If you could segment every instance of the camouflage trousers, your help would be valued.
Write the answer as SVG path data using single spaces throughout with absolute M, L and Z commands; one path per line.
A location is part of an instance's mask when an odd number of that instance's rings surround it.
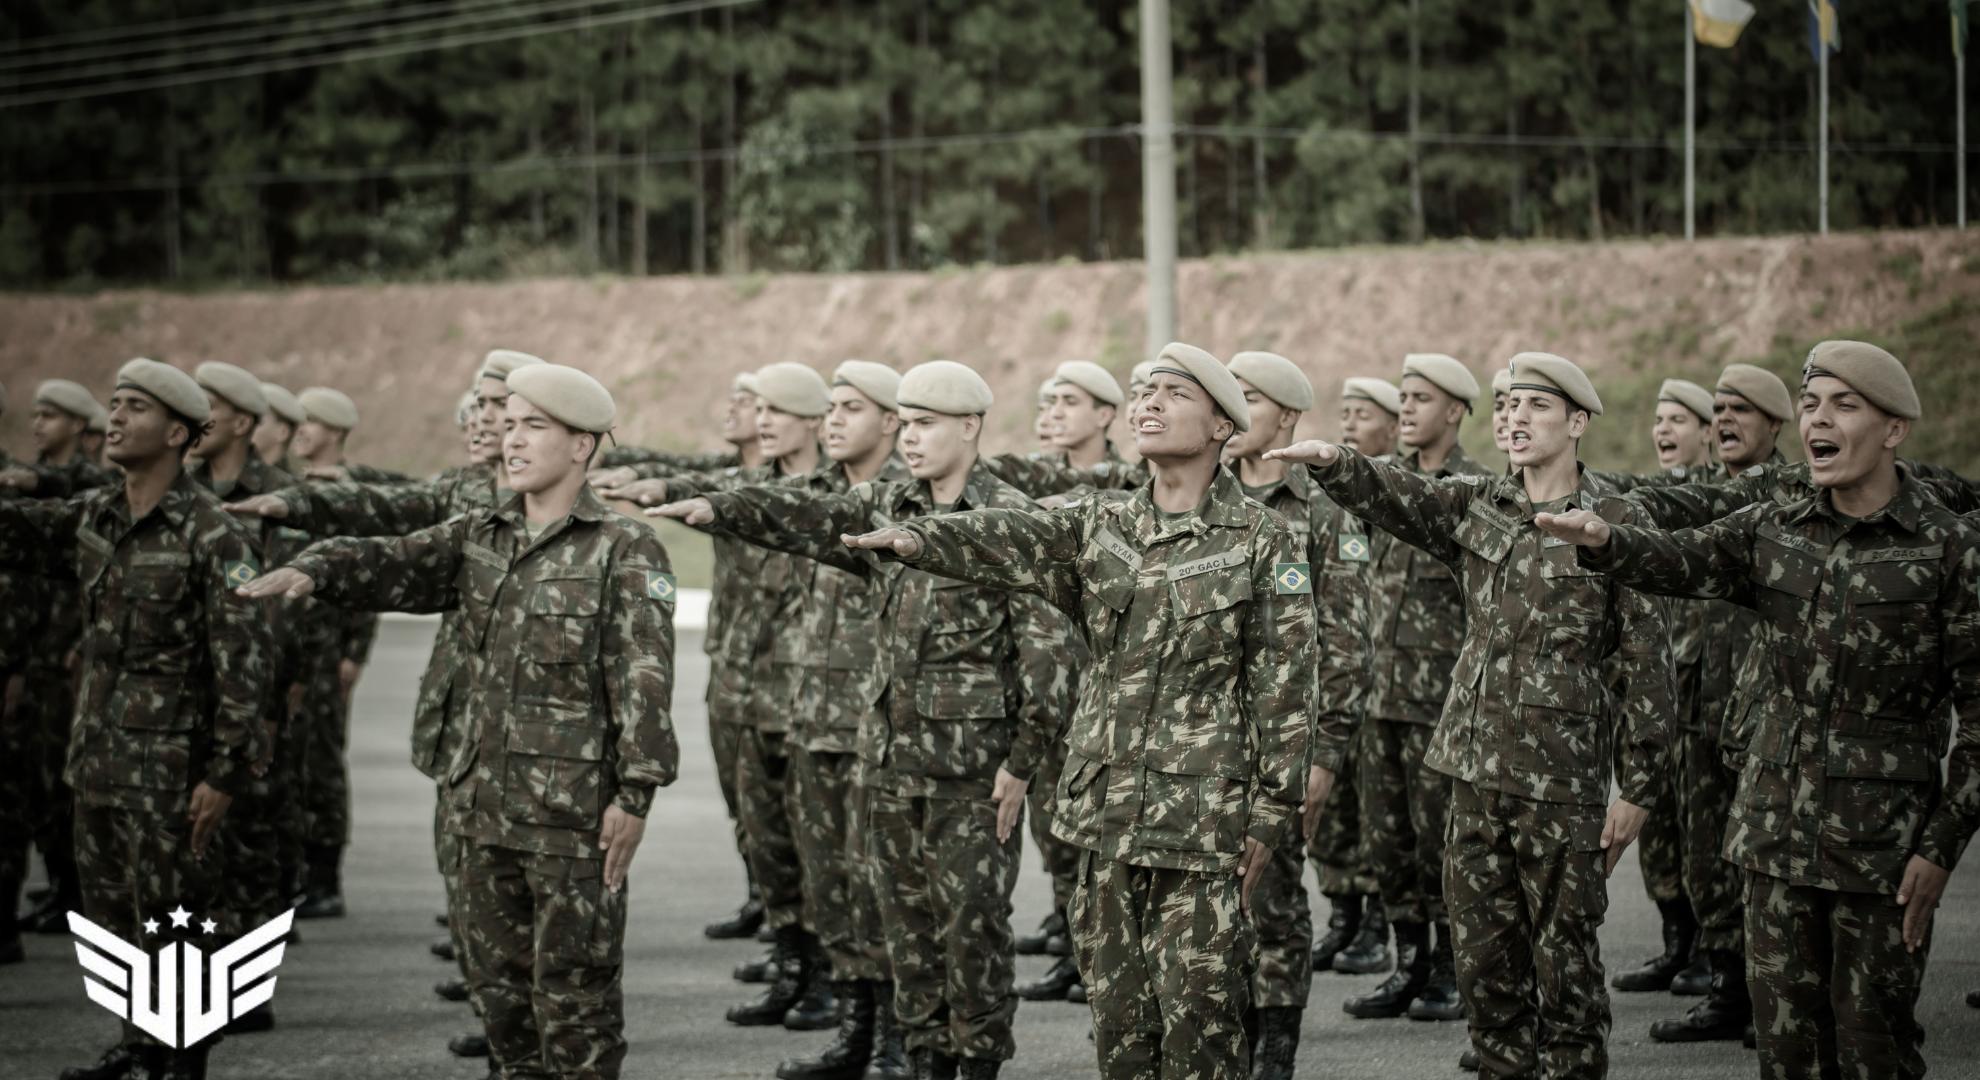
M 1272 858 L 1253 891 L 1250 910 L 1255 936 L 1250 973 L 1250 1003 L 1252 1008 L 1306 1007 L 1312 976 L 1313 929 L 1310 902 L 1304 882 L 1305 856 L 1303 839 L 1298 835 L 1299 818 L 1288 823 L 1287 834 L 1273 850 Z
M 1064 763 L 1064 744 L 1055 742 L 1032 779 L 1027 791 L 1028 832 L 1039 853 L 1043 869 L 1050 879 L 1055 911 L 1067 911 L 1077 879 L 1080 849 L 1052 833 L 1054 796 Z
M 1913 1080 L 1926 1074 L 1921 1050 L 1925 1034 L 1915 1015 L 1931 940 L 1912 954 L 1902 942 L 1903 909 L 1889 895 L 1841 892 L 1793 884 L 1766 874 L 1748 873 L 1746 897 L 1747 977 L 1753 1005 L 1762 1080 L 1797 1080 L 1806 1076 L 1849 1080 Z
M 803 925 L 816 936 L 828 960 L 833 980 L 884 980 L 887 967 L 884 935 L 861 936 L 862 929 L 873 930 L 878 918 L 862 919 L 859 909 L 877 904 L 869 879 L 862 871 L 849 844 L 854 819 L 856 754 L 817 752 L 794 746 L 789 765 L 789 794 L 797 852 L 802 871 L 801 885 Z
M 1249 1075 L 1249 1048 L 1243 1020 L 1248 1007 L 1248 961 L 1254 946 L 1252 927 L 1240 909 L 1240 881 L 1233 875 L 1135 866 L 1083 850 L 1079 883 L 1070 913 L 1077 962 L 1088 992 L 1100 1073 L 1104 1080 L 1166 1079 L 1239 1080 Z
M 1600 837 L 1605 817 L 1600 807 L 1539 802 L 1452 780 L 1452 811 L 1446 846 L 1445 894 L 1453 936 L 1457 985 L 1468 1011 L 1471 1040 L 1480 1057 L 1482 1078 L 1546 1076 L 1551 1080 L 1604 1077 L 1608 1066 L 1606 1041 L 1612 1022 L 1597 938 L 1608 904 Z
M 1372 718 L 1361 727 L 1362 748 L 1358 779 L 1363 849 L 1389 922 L 1424 925 L 1445 920 L 1443 889 L 1444 847 L 1450 807 L 1450 779 L 1425 765 L 1425 757 L 1435 726 Z
M 1675 793 L 1677 773 L 1674 757 L 1670 765 L 1656 774 L 1651 791 L 1655 808 L 1646 820 L 1636 843 L 1638 860 L 1646 894 L 1653 902 L 1666 903 L 1684 898 L 1683 875 L 1683 828 Z M 1623 775 L 1623 747 L 1619 738 L 1616 749 L 1616 775 Z
M 81 887 L 84 916 L 111 933 L 151 951 L 170 940 L 188 941 L 208 953 L 234 939 L 243 927 L 239 911 L 232 910 L 227 893 L 228 854 L 236 848 L 230 832 L 238 824 L 232 807 L 210 840 L 204 858 L 195 858 L 190 844 L 191 830 L 182 810 L 164 812 L 95 804 L 78 792 L 75 808 L 75 859 Z M 156 1044 L 156 1040 L 126 1022 L 122 1040 L 128 1044 Z M 167 914 L 182 907 L 191 914 L 191 926 L 174 932 Z M 208 918 L 217 924 L 214 935 L 199 933 Z M 147 934 L 142 924 L 154 919 L 161 933 Z
M 44 664 L 29 667 L 20 721 L 28 729 L 37 769 L 29 810 L 34 843 L 51 867 L 67 867 L 73 862 L 75 847 L 75 798 L 64 778 L 70 730 L 73 722 L 75 677 L 65 666 Z
M 996 1061 L 1010 1060 L 1016 1050 L 1011 1025 L 1016 1011 L 1014 941 L 1010 918 L 1022 847 L 1021 822 L 1005 843 L 996 839 L 996 805 L 989 800 L 904 796 L 875 788 L 867 794 L 872 867 L 895 986 L 894 1008 L 910 1049 L 926 1047 L 943 1054 Z
M 308 797 L 309 789 L 308 764 L 309 740 L 306 725 L 310 719 L 306 706 L 291 718 L 276 741 L 270 774 L 283 778 L 289 790 L 278 805 L 279 815 L 276 821 L 277 853 L 286 895 L 292 897 L 306 886 L 306 849 L 308 842 Z
M 1308 843 L 1308 856 L 1315 867 L 1321 894 L 1328 897 L 1375 894 L 1376 883 L 1363 851 L 1359 792 L 1361 737 L 1351 739 L 1325 806 L 1319 826 Z
M 436 787 L 436 803 L 434 817 L 434 844 L 437 867 L 442 879 L 448 923 L 448 936 L 455 950 L 456 964 L 463 977 L 467 977 L 467 946 L 462 930 L 465 924 L 460 884 L 464 848 L 471 842 L 459 832 L 451 812 L 451 801 L 447 796 L 446 784 L 443 779 Z
M 747 672 L 739 665 L 730 664 L 711 654 L 709 680 L 706 698 L 710 741 L 718 783 L 728 815 L 734 828 L 738 852 L 742 852 L 744 836 L 740 822 L 736 764 L 739 746 L 746 720 Z
M 10 891 L 0 897 L 0 902 L 8 905 L 3 914 L 11 925 L 18 887 L 27 875 L 29 850 L 33 835 L 37 801 L 42 788 L 39 740 L 31 725 L 26 706 L 23 700 L 18 707 L 0 714 L 0 879 Z M 0 673 L 0 686 L 17 677 L 24 685 L 25 677 Z
M 766 922 L 774 929 L 801 923 L 802 906 L 802 872 L 790 813 L 789 784 L 790 762 L 787 735 L 749 727 L 739 734 L 736 775 L 739 818 L 744 834 L 744 856 L 758 897 L 765 907 Z
M 1717 740 L 1704 733 L 1679 729 L 1673 731 L 1673 754 L 1678 775 L 1675 787 L 1677 818 L 1681 826 L 1684 890 L 1700 925 L 1699 949 L 1744 951 L 1742 870 L 1723 856 L 1724 837 L 1737 788 L 1737 775 L 1726 770 Z
M 302 720 L 298 725 L 302 739 L 303 781 L 306 845 L 319 849 L 342 848 L 348 844 L 350 832 L 350 800 L 347 753 L 349 710 L 338 677 L 338 660 L 333 653 L 311 658 L 304 691 Z
M 459 893 L 466 976 L 476 1011 L 482 1016 L 494 1064 L 503 1078 L 616 1078 L 626 1055 L 622 982 L 624 927 L 629 886 L 615 893 L 603 887 L 603 859 L 543 855 L 461 840 Z
M 272 757 L 267 775 L 251 779 L 229 807 L 230 840 L 226 886 L 231 904 L 247 925 L 257 925 L 291 908 L 291 893 L 283 859 L 282 825 L 291 818 L 297 794 L 296 784 L 282 769 L 283 757 Z M 292 734 L 284 729 L 277 734 L 277 745 Z

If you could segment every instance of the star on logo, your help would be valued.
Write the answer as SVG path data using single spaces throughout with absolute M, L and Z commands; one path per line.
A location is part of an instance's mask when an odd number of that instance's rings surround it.
M 203 933 L 210 935 L 216 932 L 217 928 L 217 924 L 209 918 L 201 921 L 201 926 Z
M 148 919 L 142 924 L 146 935 L 155 935 L 158 931 L 158 922 L 154 919 Z
M 167 913 L 174 928 L 183 928 L 187 927 L 192 914 L 184 910 L 182 905 Z

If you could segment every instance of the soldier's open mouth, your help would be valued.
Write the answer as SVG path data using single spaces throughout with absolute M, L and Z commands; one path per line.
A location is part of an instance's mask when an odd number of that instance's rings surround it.
M 1524 447 L 1530 443 L 1530 435 L 1523 431 L 1515 431 L 1509 437 L 1510 444 L 1517 447 Z
M 1816 463 L 1826 463 L 1839 455 L 1840 449 L 1836 444 L 1823 440 L 1811 440 L 1808 445 L 1809 453 L 1812 461 Z
M 1656 449 L 1660 454 L 1665 453 L 1672 453 L 1677 451 L 1678 447 L 1676 442 L 1671 440 L 1656 440 L 1655 445 Z

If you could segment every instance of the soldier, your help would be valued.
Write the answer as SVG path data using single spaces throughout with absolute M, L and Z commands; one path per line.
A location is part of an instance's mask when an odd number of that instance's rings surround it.
M 1097 1057 L 1103 1077 L 1198 1076 L 1222 1080 L 1247 1075 L 1246 1013 L 1252 940 L 1250 897 L 1308 793 L 1323 803 L 1348 733 L 1326 726 L 1309 762 L 1307 735 L 1316 661 L 1310 575 L 1282 518 L 1249 499 L 1219 461 L 1227 440 L 1250 424 L 1238 382 L 1215 357 L 1190 345 L 1165 346 L 1132 408 L 1136 449 L 1152 468 L 1152 481 L 1125 498 L 1089 499 L 1057 511 L 1002 509 L 918 519 L 846 540 L 926 572 L 1039 594 L 1079 621 L 1095 653 L 1069 735 L 1067 761 L 1055 796 L 1057 834 L 1082 848 L 1080 881 L 1070 910 L 1075 946 L 1094 1016 Z M 1321 768 L 1309 793 L 1308 764 Z
M 1359 1018 L 1462 1019 L 1465 1007 L 1457 992 L 1448 909 L 1444 903 L 1443 872 L 1451 794 L 1448 776 L 1427 763 L 1436 728 L 1451 687 L 1451 670 L 1465 639 L 1466 597 L 1452 567 L 1431 553 L 1376 530 L 1371 537 L 1370 621 L 1374 674 L 1367 702 L 1357 777 L 1365 851 L 1377 882 L 1382 907 L 1395 932 L 1398 953 L 1395 973 L 1372 992 L 1343 1001 L 1344 1012 Z M 1474 376 L 1459 360 L 1440 354 L 1411 354 L 1404 359 L 1399 391 L 1399 435 L 1406 450 L 1395 466 L 1428 477 L 1483 477 L 1488 472 L 1465 453 L 1459 442 L 1461 426 L 1480 390 Z M 1352 956 L 1336 958 L 1337 969 Z
M 1707 954 L 1698 947 L 1699 923 L 1683 885 L 1682 814 L 1673 786 L 1684 757 L 1685 687 L 1693 685 L 1703 650 L 1704 604 L 1668 603 L 1667 615 L 1673 633 L 1672 656 L 1680 695 L 1678 721 L 1673 727 L 1672 772 L 1659 781 L 1655 799 L 1673 811 L 1652 815 L 1639 838 L 1638 857 L 1646 893 L 1661 914 L 1663 951 L 1635 968 L 1614 974 L 1610 985 L 1623 992 L 1666 991 L 1687 994 L 1705 994 L 1712 979 Z M 1711 421 L 1715 398 L 1697 384 L 1681 379 L 1665 379 L 1659 389 L 1651 437 L 1659 471 L 1646 477 L 1616 477 L 1625 490 L 1644 484 L 1678 482 L 1705 475 L 1711 464 Z
M 1286 358 L 1266 352 L 1240 352 L 1228 363 L 1248 406 L 1249 430 L 1233 436 L 1224 449 L 1247 496 L 1282 514 L 1290 528 L 1295 549 L 1309 569 L 1321 649 L 1309 744 L 1319 743 L 1318 724 L 1341 730 L 1359 724 L 1361 685 L 1368 667 L 1366 536 L 1362 526 L 1313 485 L 1304 466 L 1264 460 L 1264 452 L 1291 444 L 1299 418 L 1315 404 L 1312 386 L 1302 371 Z M 1290 835 L 1274 846 L 1272 858 L 1252 898 L 1252 919 L 1258 936 L 1249 1002 L 1256 1015 L 1252 1076 L 1258 1080 L 1291 1080 L 1311 980 L 1313 931 L 1304 880 L 1305 844 Z M 1327 854 L 1344 846 L 1347 867 L 1358 861 L 1356 814 L 1340 812 L 1344 788 L 1337 780 L 1324 805 L 1314 796 L 1305 800 L 1305 835 Z M 1318 834 L 1331 829 L 1345 832 L 1344 843 L 1323 841 Z M 1323 889 L 1337 875 L 1322 870 Z M 1338 822 L 1343 815 L 1351 824 L 1344 830 Z M 1336 897 L 1337 912 L 1346 906 Z
M 1886 350 L 1858 341 L 1824 341 L 1810 351 L 1802 374 L 1800 432 L 1816 494 L 1791 502 L 1761 501 L 1702 528 L 1671 533 L 1617 525 L 1587 512 L 1549 516 L 1536 523 L 1578 548 L 1581 565 L 1663 594 L 1726 599 L 1757 612 L 1762 677 L 1747 699 L 1750 740 L 1725 851 L 1746 870 L 1747 967 L 1763 1077 L 1862 1076 L 1922 1077 L 1926 1071 L 1915 1007 L 1930 945 L 1932 917 L 1952 869 L 1980 822 L 1980 535 L 1930 495 L 1895 455 L 1923 410 L 1908 371 Z M 1959 725 L 1944 774 L 1949 721 Z
M 5 685 L 0 694 L 0 965 L 18 963 L 25 959 L 16 912 L 21 886 L 26 877 L 38 796 L 43 794 L 39 737 L 21 708 L 26 686 L 25 671 L 44 609 L 39 578 L 16 568 L 0 566 L 0 683 Z M 0 416 L 4 416 L 6 401 L 5 388 L 0 386 Z M 6 452 L 0 449 L 0 469 L 12 464 Z
M 986 456 L 985 462 L 997 478 L 1034 498 L 1076 494 L 1087 489 L 1129 489 L 1147 478 L 1145 468 L 1124 462 L 1106 433 L 1125 398 L 1115 377 L 1099 365 L 1085 361 L 1070 361 L 1060 364 L 1052 379 L 1052 405 L 1046 420 L 1056 429 L 1051 452 L 1030 455 L 1004 454 Z
M 1057 448 L 1054 440 L 1055 428 L 1049 416 L 1054 404 L 1055 375 L 1042 381 L 1038 389 L 1036 411 L 1034 421 L 1034 434 L 1038 444 L 1033 453 L 1037 455 L 1051 455 Z
M 185 372 L 148 360 L 133 360 L 119 371 L 111 403 L 107 454 L 123 471 L 123 483 L 61 502 L 0 501 L 0 551 L 19 564 L 79 579 L 83 623 L 81 683 L 65 774 L 76 800 L 76 864 L 82 883 L 82 914 L 99 926 L 148 950 L 161 942 L 161 920 L 170 909 L 181 935 L 164 928 L 166 939 L 191 938 L 208 951 L 238 932 L 240 916 L 226 897 L 229 807 L 261 760 L 270 632 L 261 612 L 232 591 L 259 569 L 249 536 L 181 467 L 208 422 L 208 397 Z M 64 1080 L 103 1080 L 131 1075 L 201 1078 L 218 1035 L 184 1050 L 169 1048 L 130 1026 L 96 1065 L 65 1070 Z
M 463 838 L 460 899 L 470 987 L 486 1026 L 494 1066 L 503 1076 L 618 1077 L 625 1053 L 621 980 L 628 872 L 657 789 L 675 779 L 678 751 L 670 721 L 674 582 L 665 550 L 651 531 L 609 509 L 586 487 L 584 471 L 616 412 L 610 393 L 573 368 L 535 363 L 508 375 L 503 456 L 514 493 L 497 508 L 476 508 L 437 526 L 396 538 L 323 540 L 243 593 L 251 596 L 314 595 L 332 603 L 416 610 L 459 610 L 456 645 L 467 660 L 466 738 L 448 768 L 450 824 Z
M 1495 371 L 1492 382 L 1492 426 L 1494 447 L 1502 453 L 1509 453 L 1509 428 L 1507 403 L 1510 390 L 1510 369 L 1502 367 Z
M 108 429 L 107 422 L 107 411 L 100 407 L 91 415 L 78 441 L 80 455 L 91 464 L 98 467 L 103 466 L 103 451 Z
M 1021 493 L 1000 483 L 979 463 L 975 443 L 992 394 L 979 375 L 962 365 L 937 360 L 911 369 L 898 384 L 903 453 L 914 479 L 868 481 L 841 495 L 809 487 L 748 487 L 655 510 L 700 525 L 715 523 L 761 542 L 811 557 L 870 582 L 876 624 L 895 627 L 876 660 L 890 669 L 883 712 L 866 711 L 858 733 L 870 852 L 895 980 L 894 1002 L 918 1076 L 989 1078 L 1014 1054 L 1010 899 L 1016 879 L 1027 787 L 1069 710 L 1071 680 L 1062 660 L 1069 628 L 1039 600 L 985 588 L 959 588 L 925 574 L 888 568 L 838 542 L 847 532 L 920 515 L 1031 505 Z
M 297 428 L 306 421 L 307 415 L 293 393 L 274 383 L 261 383 L 261 390 L 269 407 L 257 424 L 252 437 L 253 448 L 257 456 L 264 464 L 295 473 L 290 468 L 289 447 Z
M 1591 503 L 1622 516 L 1627 505 L 1594 493 L 1576 461 L 1576 443 L 1603 405 L 1584 373 L 1569 361 L 1549 354 L 1521 353 L 1510 361 L 1509 438 L 1516 473 L 1496 480 L 1475 476 L 1428 477 L 1400 464 L 1378 463 L 1325 443 L 1302 443 L 1275 455 L 1312 464 L 1323 487 L 1350 511 L 1450 566 L 1465 602 L 1464 638 L 1424 762 L 1452 780 L 1443 895 L 1454 935 L 1456 979 L 1486 1076 L 1605 1076 L 1609 1014 L 1596 935 L 1608 905 L 1604 879 L 1642 827 L 1656 774 L 1667 767 L 1665 725 L 1673 708 L 1661 609 L 1648 598 L 1577 568 L 1570 551 L 1531 525 L 1532 513 Z M 1617 715 L 1608 702 L 1600 665 L 1615 655 L 1633 693 Z M 1602 812 L 1610 789 L 1612 718 L 1629 746 L 1619 799 Z M 1406 404 L 1404 439 L 1412 438 Z
M 1350 377 L 1343 382 L 1341 409 L 1342 444 L 1349 446 L 1372 458 L 1378 458 L 1390 454 L 1396 443 L 1402 396 L 1395 386 L 1381 379 L 1366 377 Z

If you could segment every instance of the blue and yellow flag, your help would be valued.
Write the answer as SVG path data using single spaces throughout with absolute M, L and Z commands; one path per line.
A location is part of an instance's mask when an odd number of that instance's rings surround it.
M 1808 27 L 1811 56 L 1820 61 L 1821 49 L 1825 43 L 1830 53 L 1840 53 L 1842 49 L 1840 35 L 1838 7 L 1839 0 L 1809 0 L 1808 11 Z

